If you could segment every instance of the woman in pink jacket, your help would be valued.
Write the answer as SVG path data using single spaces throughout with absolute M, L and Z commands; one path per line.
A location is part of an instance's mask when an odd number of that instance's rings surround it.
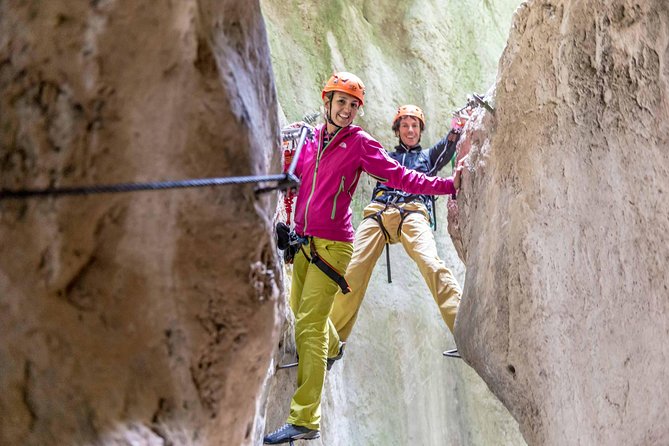
M 424 174 L 404 167 L 390 157 L 379 143 L 361 128 L 351 124 L 365 101 L 365 88 L 361 80 L 351 73 L 340 72 L 333 75 L 322 90 L 326 123 L 316 128 L 314 138 L 306 142 L 296 168 L 296 173 L 301 180 L 295 211 L 295 230 L 306 242 L 295 255 L 292 280 L 290 302 L 295 318 L 295 338 L 299 360 L 298 369 L 298 385 L 291 402 L 289 417 L 286 424 L 264 438 L 264 444 L 278 444 L 300 439 L 314 439 L 320 436 L 320 404 L 326 369 L 342 355 L 342 345 L 329 317 L 337 289 L 347 292 L 347 285 L 343 277 L 353 252 L 354 231 L 352 225 L 350 204 L 360 176 L 364 172 L 393 188 L 414 194 L 441 195 L 456 193 L 453 178 L 428 177 Z

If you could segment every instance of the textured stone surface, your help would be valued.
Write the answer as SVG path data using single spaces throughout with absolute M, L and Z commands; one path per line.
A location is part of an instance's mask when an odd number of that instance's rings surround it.
M 266 18 L 281 108 L 288 120 L 292 121 L 321 106 L 320 90 L 324 81 L 333 71 L 346 69 L 359 75 L 367 86 L 366 113 L 357 122 L 386 144 L 396 141 L 389 124 L 400 104 L 415 103 L 425 108 L 428 124 L 425 133 L 426 140 L 437 142 L 450 123 L 451 110 L 464 104 L 467 94 L 473 91 L 485 91 L 494 82 L 500 53 L 508 36 L 511 15 L 522 0 L 469 1 L 455 0 L 412 0 L 399 3 L 394 0 L 333 0 L 326 2 L 295 0 L 282 1 L 262 0 L 261 4 Z
M 263 1 L 280 104 L 287 120 L 295 120 L 320 106 L 320 87 L 333 70 L 347 69 L 360 75 L 367 87 L 365 114 L 358 122 L 391 149 L 397 142 L 389 128 L 398 104 L 414 102 L 424 107 L 428 125 L 422 143 L 432 145 L 448 131 L 451 111 L 463 105 L 469 92 L 486 90 L 494 81 L 499 57 L 507 37 L 512 13 L 520 1 L 482 2 L 442 1 L 334 1 L 323 2 Z M 369 445 L 399 446 L 414 445 L 524 445 L 515 421 L 471 368 L 458 360 L 445 359 L 441 352 L 455 345 L 416 266 L 397 244 L 391 247 L 392 284 L 386 282 L 385 255 L 380 258 L 343 360 L 336 364 L 327 378 L 323 402 L 322 439 L 308 443 L 332 446 Z M 296 382 L 296 371 L 281 371 L 268 378 L 268 396 L 265 402 L 266 430 L 273 430 L 285 421 Z M 435 234 L 441 256 L 462 280 L 465 270 L 456 255 L 446 229 L 446 197 L 438 200 L 439 228 Z M 355 225 L 360 221 L 362 207 L 368 203 L 373 182 L 364 174 L 354 200 Z M 288 326 L 275 359 L 286 362 L 294 360 L 292 334 Z M 262 429 L 255 434 L 259 442 Z
M 257 398 L 280 322 L 276 313 L 283 305 L 276 279 L 278 272 L 270 238 L 275 201 L 255 198 L 251 186 L 0 202 L 0 443 L 9 445 L 132 444 L 250 444 Z M 277 108 L 264 25 L 257 2 L 213 1 L 146 2 L 53 0 L 46 2 L 0 2 L 0 186 L 4 188 L 59 186 L 255 174 L 279 169 L 277 159 L 270 165 L 269 151 L 277 145 Z
M 669 416 L 666 409 L 669 398 L 669 334 L 666 266 L 669 261 L 668 179 L 669 113 L 669 5 L 664 1 L 610 0 L 606 1 L 536 0 L 523 5 L 515 18 L 509 42 L 501 61 L 496 91 L 497 116 L 480 116 L 470 130 L 480 139 L 471 148 L 463 191 L 459 199 L 459 233 L 467 270 L 464 296 L 455 337 L 466 358 L 517 419 L 528 445 L 596 444 L 601 445 L 669 445 Z

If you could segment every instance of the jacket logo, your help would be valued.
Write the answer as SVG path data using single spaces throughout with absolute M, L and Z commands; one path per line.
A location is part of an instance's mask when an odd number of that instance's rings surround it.
M 339 147 L 343 149 L 346 149 L 347 147 L 346 143 L 344 142 L 343 142 L 339 144 Z

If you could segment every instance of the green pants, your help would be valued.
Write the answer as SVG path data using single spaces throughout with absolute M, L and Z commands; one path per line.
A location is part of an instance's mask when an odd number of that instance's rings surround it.
M 291 402 L 291 408 L 288 423 L 315 429 L 320 429 L 320 409 L 322 392 L 326 370 L 327 358 L 336 356 L 339 352 L 339 338 L 329 318 L 335 294 L 340 287 L 313 264 L 309 263 L 301 249 L 294 258 L 290 302 L 295 318 L 295 338 L 299 359 L 297 375 L 298 380 L 297 387 Z M 352 256 L 353 248 L 351 243 L 326 240 L 314 237 L 313 242 L 318 255 L 343 275 Z M 309 245 L 302 247 L 309 254 Z
M 406 216 L 398 235 L 401 219 L 399 210 L 391 207 L 382 213 L 382 222 L 390 236 L 390 244 L 401 243 L 408 254 L 417 265 L 438 307 L 443 320 L 452 333 L 460 301 L 461 290 L 454 276 L 438 256 L 436 242 L 432 232 L 424 205 L 416 203 L 398 205 L 406 210 L 421 211 L 417 213 L 411 213 Z M 346 278 L 352 290 L 350 294 L 337 293 L 331 315 L 332 320 L 341 340 L 347 340 L 353 327 L 375 265 L 385 246 L 386 239 L 377 221 L 370 218 L 365 218 L 356 231 L 353 256 L 346 273 Z M 364 209 L 365 217 L 384 209 L 384 204 L 373 202 Z

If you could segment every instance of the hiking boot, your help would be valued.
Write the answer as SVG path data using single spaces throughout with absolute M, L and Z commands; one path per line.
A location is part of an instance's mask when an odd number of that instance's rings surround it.
M 334 362 L 342 358 L 342 357 L 344 353 L 344 348 L 346 344 L 346 342 L 344 341 L 340 341 L 339 346 L 339 352 L 336 356 L 331 358 L 327 358 L 327 370 L 330 371 L 330 370 L 334 364 Z
M 264 437 L 263 444 L 279 444 L 291 442 L 294 440 L 310 440 L 319 438 L 320 434 L 318 430 L 313 430 L 306 427 L 287 423 L 285 424 L 274 432 Z
M 455 349 L 448 350 L 444 352 L 443 351 L 443 355 L 447 357 L 457 358 L 461 358 L 461 356 L 458 351 L 457 348 Z

